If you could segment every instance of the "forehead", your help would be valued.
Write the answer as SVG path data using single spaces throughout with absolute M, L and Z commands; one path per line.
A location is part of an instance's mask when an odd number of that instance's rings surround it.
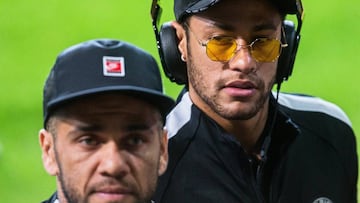
M 230 25 L 236 26 L 239 25 L 243 26 L 247 24 L 254 26 L 264 24 L 273 24 L 278 25 L 281 21 L 282 17 L 277 7 L 274 6 L 274 4 L 267 0 L 223 0 L 206 10 L 195 15 L 215 22 L 219 24 Z
M 111 93 L 105 93 L 107 94 L 93 95 L 89 96 L 78 99 L 70 102 L 61 107 L 55 114 L 55 116 L 65 119 L 69 118 L 73 119 L 90 120 L 96 118 L 101 118 L 105 120 L 108 118 L 109 124 L 112 120 L 110 118 L 114 118 L 123 120 L 128 121 L 137 121 L 156 120 L 161 119 L 160 113 L 157 108 L 151 104 L 141 99 L 126 95 Z

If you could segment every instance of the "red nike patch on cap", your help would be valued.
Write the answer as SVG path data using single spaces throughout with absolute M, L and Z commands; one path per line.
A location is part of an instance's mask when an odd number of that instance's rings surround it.
M 125 68 L 124 57 L 117 57 L 107 56 L 103 56 L 103 70 L 104 76 L 115 76 L 120 77 L 125 76 Z

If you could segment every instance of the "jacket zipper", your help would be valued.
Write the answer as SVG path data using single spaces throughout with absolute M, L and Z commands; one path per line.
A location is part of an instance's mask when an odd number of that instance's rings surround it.
M 256 195 L 258 203 L 265 203 L 264 198 L 262 194 L 261 187 L 261 182 L 262 170 L 263 162 L 261 161 L 257 167 L 256 169 L 256 173 L 254 173 L 254 162 L 252 158 L 249 158 L 249 166 L 251 179 L 251 183 Z

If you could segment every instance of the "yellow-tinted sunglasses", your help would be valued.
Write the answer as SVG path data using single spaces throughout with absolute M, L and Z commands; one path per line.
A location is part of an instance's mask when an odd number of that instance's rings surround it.
M 230 60 L 234 56 L 238 49 L 245 48 L 249 49 L 252 57 L 258 62 L 274 62 L 280 55 L 282 47 L 288 47 L 288 44 L 282 44 L 280 40 L 276 39 L 264 38 L 258 38 L 253 41 L 247 45 L 241 45 L 237 44 L 236 38 L 227 36 L 217 36 L 211 38 L 205 42 L 201 42 L 197 37 L 191 30 L 189 26 L 187 26 L 188 30 L 195 36 L 200 45 L 206 47 L 206 53 L 209 58 L 214 61 L 218 61 L 225 62 Z

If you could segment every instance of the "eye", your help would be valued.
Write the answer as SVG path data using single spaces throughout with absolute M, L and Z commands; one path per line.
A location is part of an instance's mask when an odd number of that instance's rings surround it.
M 132 136 L 128 137 L 127 142 L 126 142 L 128 146 L 138 146 L 144 143 L 145 141 L 142 136 L 135 135 L 137 136 Z
M 94 147 L 100 144 L 100 141 L 93 136 L 84 136 L 79 139 L 79 143 L 85 146 L 92 147 Z
M 226 36 L 214 36 L 216 37 L 212 37 L 209 41 L 213 42 L 211 43 L 216 43 L 216 45 L 228 46 L 229 44 L 230 46 L 235 42 L 236 44 L 236 40 L 232 37 Z

